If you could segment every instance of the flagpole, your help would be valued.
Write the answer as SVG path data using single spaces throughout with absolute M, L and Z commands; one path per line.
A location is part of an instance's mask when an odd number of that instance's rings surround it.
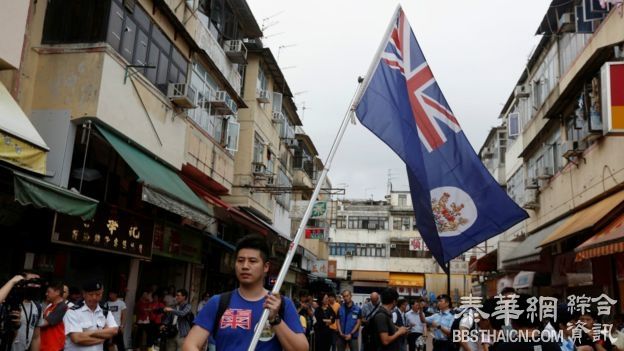
M 330 169 L 336 152 L 345 132 L 351 118 L 355 110 L 355 106 L 354 102 L 356 97 L 360 94 L 363 79 L 359 78 L 357 90 L 352 98 L 336 137 L 332 145 L 323 170 L 317 182 L 316 186 L 292 243 L 290 244 L 289 249 L 283 264 L 273 288 L 270 294 L 278 294 L 280 290 L 291 263 L 303 234 L 308 221 L 311 216 L 313 207 L 319 194 L 328 172 Z M 269 309 L 264 309 L 260 319 L 255 329 L 253 338 L 249 346 L 248 351 L 255 350 L 264 326 L 268 319 L 269 313 Z
M 363 83 L 353 102 L 353 106 L 357 106 L 359 104 L 362 97 L 363 93 L 367 88 L 370 83 L 374 71 L 379 64 L 380 63 L 381 55 L 385 48 L 388 43 L 388 39 L 390 35 L 396 21 L 397 16 L 402 7 L 398 3 L 393 16 L 389 23 L 385 33 L 382 39 L 366 75 Z
M 451 263 L 450 260 L 447 264 L 447 294 L 451 299 Z

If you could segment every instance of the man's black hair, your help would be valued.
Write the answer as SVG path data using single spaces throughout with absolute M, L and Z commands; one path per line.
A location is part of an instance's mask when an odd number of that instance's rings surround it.
M 397 307 L 399 307 L 403 304 L 407 304 L 407 300 L 404 298 L 399 298 L 397 301 Z
M 516 292 L 514 288 L 512 287 L 506 287 L 502 289 L 501 294 L 501 295 L 505 295 L 510 293 L 514 293 L 515 294 Z
M 327 294 L 329 298 L 336 298 L 336 294 L 332 291 L 331 291 Z
M 185 289 L 178 289 L 177 292 L 178 293 L 182 295 L 183 297 L 188 298 L 188 291 Z
M 447 302 L 449 306 L 449 308 L 452 308 L 452 301 L 449 295 L 446 294 L 442 294 L 437 297 L 437 300 L 443 300 Z
M 235 253 L 237 256 L 241 249 L 254 249 L 260 251 L 261 256 L 264 262 L 268 261 L 270 254 L 270 250 L 266 238 L 257 234 L 252 234 L 244 237 L 240 239 L 237 243 Z
M 386 288 L 380 293 L 381 302 L 383 305 L 387 305 L 393 303 L 398 300 L 399 296 L 398 292 L 395 289 L 391 288 Z
M 58 292 L 62 295 L 64 290 L 64 285 L 63 283 L 59 281 L 57 281 L 50 283 L 48 286 L 48 288 L 52 288 L 54 290 Z

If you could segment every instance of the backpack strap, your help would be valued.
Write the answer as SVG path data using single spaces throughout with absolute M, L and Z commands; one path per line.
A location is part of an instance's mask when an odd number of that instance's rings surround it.
M 229 306 L 231 299 L 232 295 L 235 291 L 229 291 L 223 293 L 219 295 L 219 303 L 216 315 L 213 323 L 212 332 L 212 337 L 216 340 L 219 328 L 219 324 L 222 317 L 225 312 Z

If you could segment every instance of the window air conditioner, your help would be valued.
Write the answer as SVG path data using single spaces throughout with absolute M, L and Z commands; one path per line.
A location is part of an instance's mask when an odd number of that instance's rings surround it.
M 167 91 L 167 96 L 171 102 L 180 107 L 187 108 L 195 108 L 195 100 L 196 92 L 190 84 L 182 83 L 169 83 Z

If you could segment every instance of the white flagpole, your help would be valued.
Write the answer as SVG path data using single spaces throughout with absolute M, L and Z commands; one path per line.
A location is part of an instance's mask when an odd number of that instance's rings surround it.
M 308 205 L 294 239 L 290 245 L 288 252 L 271 293 L 275 294 L 279 292 L 296 251 L 296 249 L 304 233 L 305 228 L 308 221 L 311 216 L 313 207 L 316 201 L 331 165 L 337 149 L 344 134 L 355 109 L 354 101 L 360 90 L 362 81 L 361 77 L 358 81 L 358 88 L 352 99 L 346 112 L 339 130 L 326 161 L 325 166 L 318 180 L 313 194 Z M 253 351 L 256 347 L 265 324 L 268 320 L 269 310 L 265 309 L 256 327 L 253 338 L 247 351 Z
M 280 290 L 297 248 L 304 233 L 305 227 L 312 213 L 312 210 L 328 173 L 331 167 L 337 149 L 343 137 L 350 120 L 354 114 L 357 105 L 358 105 L 364 91 L 370 82 L 372 74 L 380 59 L 381 53 L 384 49 L 400 9 L 400 5 L 398 5 L 394 15 L 388 26 L 387 30 L 383 38 L 375 56 L 364 79 L 358 78 L 358 86 L 343 120 L 325 163 L 325 166 L 318 180 L 314 191 L 296 234 L 291 244 L 271 293 L 276 295 Z M 269 310 L 265 309 L 255 329 L 253 338 L 248 348 L 248 351 L 254 351 L 256 347 L 269 315 Z

